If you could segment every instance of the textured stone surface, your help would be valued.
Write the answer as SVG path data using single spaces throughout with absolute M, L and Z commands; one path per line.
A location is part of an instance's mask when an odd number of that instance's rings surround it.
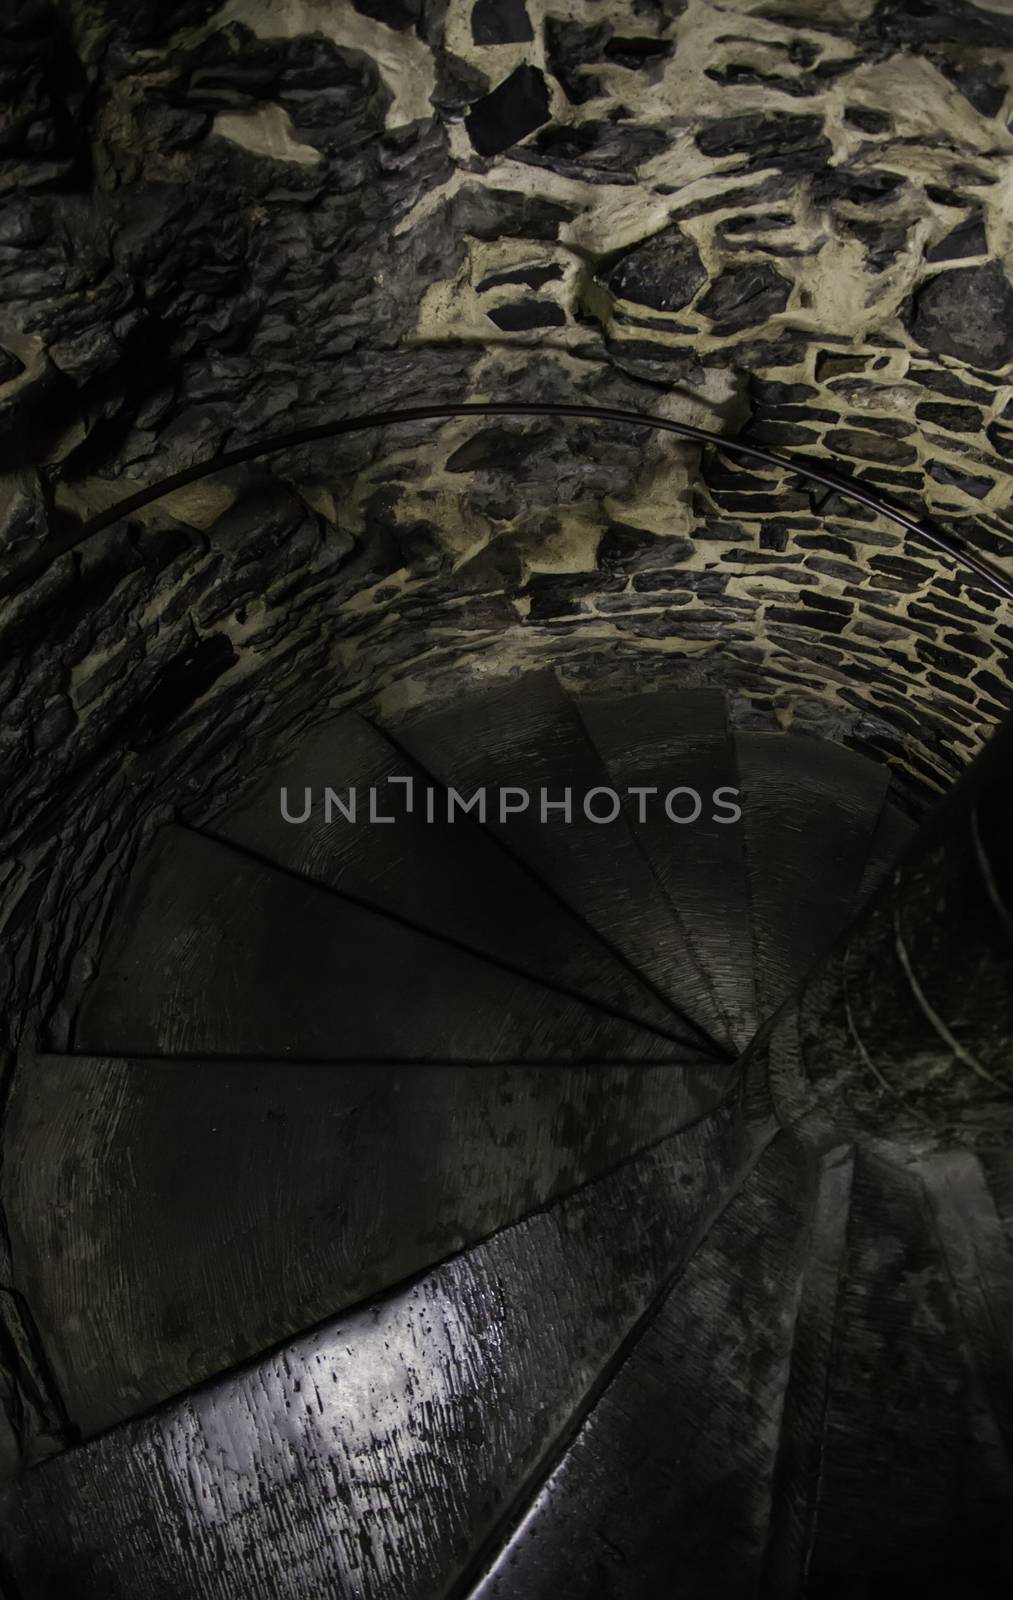
M 605 281 L 608 287 L 616 296 L 659 311 L 675 311 L 688 303 L 707 280 L 707 273 L 693 240 L 677 228 L 665 230 L 627 254 L 610 270 Z
M 624 405 L 752 435 L 822 461 L 840 432 L 864 441 L 850 468 L 1002 565 L 1011 561 L 1007 199 L 1011 19 L 970 4 L 825 6 L 655 5 L 558 11 L 526 0 L 532 39 L 476 44 L 473 4 L 306 5 L 297 24 L 258 0 L 164 6 L 18 4 L 2 17 L 4 86 L 11 103 L 0 152 L 0 577 L 14 574 L 51 537 L 138 486 L 266 433 L 374 404 L 512 397 Z M 761 468 L 741 469 L 640 429 L 577 423 L 460 420 L 369 433 L 274 456 L 173 495 L 23 582 L 0 616 L 3 951 L 11 1035 L 46 1013 L 60 1038 L 55 997 L 87 976 L 90 945 L 139 838 L 178 802 L 213 805 L 327 708 L 379 693 L 391 711 L 457 690 L 462 679 L 555 660 L 570 683 L 718 683 L 740 722 L 831 734 L 885 759 L 916 800 L 946 784 L 1009 703 L 1013 629 L 1004 602 L 864 509 Z M 518 73 L 541 119 L 498 155 L 478 154 L 464 122 Z M 759 284 L 719 321 L 707 314 L 735 284 Z
M 997 370 L 1006 367 L 1013 358 L 1013 289 L 1000 262 L 990 262 L 985 265 L 930 278 L 917 295 L 911 330 L 917 341 L 937 354 L 952 356 L 971 365 Z

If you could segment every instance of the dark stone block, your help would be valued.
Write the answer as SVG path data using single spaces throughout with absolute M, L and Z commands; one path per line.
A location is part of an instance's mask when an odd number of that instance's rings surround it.
M 818 170 L 824 166 L 832 153 L 830 142 L 823 135 L 822 117 L 778 112 L 766 113 L 757 112 L 721 118 L 707 123 L 696 135 L 695 141 L 701 153 L 714 158 L 738 154 L 747 155 L 749 168 L 775 165 L 790 170 Z
M 897 438 L 905 438 L 913 432 L 913 425 L 898 418 L 885 418 L 862 414 L 846 414 L 843 420 L 847 426 L 861 430 L 868 430 Z
M 973 703 L 976 698 L 971 688 L 961 681 L 955 681 L 951 678 L 945 678 L 935 671 L 928 671 L 925 675 L 927 684 L 949 698 L 955 697 L 969 704 Z
M 922 586 L 931 581 L 934 570 L 930 565 L 897 555 L 873 555 L 869 564 L 873 569 L 908 582 Z
M 611 118 L 584 122 L 569 127 L 555 126 L 545 129 L 531 145 L 518 152 L 520 157 L 585 181 L 636 183 L 638 165 L 655 157 L 668 148 L 668 135 L 658 128 Z
M 815 612 L 804 607 L 794 608 L 786 606 L 769 605 L 766 609 L 765 615 L 768 621 L 797 626 L 810 630 L 835 634 L 841 633 L 849 620 L 847 616 L 829 612 Z
M 774 173 L 754 183 L 723 186 L 715 193 L 683 206 L 673 213 L 673 220 L 683 221 L 710 214 L 716 211 L 725 211 L 734 205 L 754 206 L 762 202 L 780 201 L 791 202 L 796 192 L 796 181 L 791 174 Z M 656 192 L 663 195 L 679 195 L 679 188 L 670 184 L 657 184 Z
M 545 21 L 546 60 L 549 70 L 561 85 L 571 104 L 581 104 L 602 94 L 601 80 L 592 74 L 584 74 L 581 69 L 601 59 L 604 48 L 612 33 L 611 27 L 606 21 L 589 26 L 574 20 L 565 20 L 550 16 Z
M 920 420 L 951 431 L 964 433 L 980 431 L 982 418 L 974 406 L 943 402 L 926 402 L 917 404 L 915 415 Z
M 287 111 L 303 139 L 326 151 L 348 143 L 357 133 L 380 132 L 391 97 L 374 62 L 360 52 L 346 51 L 322 37 L 303 33 L 292 38 L 252 39 L 242 31 L 234 28 L 213 32 L 180 61 L 181 70 L 163 91 L 163 97 L 175 106 L 206 113 L 252 109 L 271 100 Z M 182 142 L 193 142 L 184 126 Z
M 980 214 L 973 213 L 964 219 L 948 234 L 926 252 L 926 259 L 931 262 L 940 262 L 987 254 L 988 248 L 984 221 Z
M 618 577 L 604 577 L 598 572 L 573 574 L 537 574 L 529 580 L 526 591 L 530 599 L 529 617 L 533 620 L 544 618 L 580 614 L 599 593 L 616 593 L 625 587 L 625 579 Z
M 431 101 L 436 108 L 450 115 L 461 115 L 467 108 L 489 92 L 490 81 L 487 75 L 471 64 L 449 51 L 440 51 L 435 54 L 436 82 Z
M 993 647 L 990 641 L 969 633 L 952 633 L 943 636 L 943 644 L 965 655 L 971 655 L 984 660 L 989 660 L 993 654 Z
M 891 116 L 883 111 L 856 105 L 845 106 L 844 119 L 845 124 L 870 134 L 886 133 L 891 131 L 893 125 Z
M 769 212 L 742 215 L 725 219 L 718 223 L 716 231 L 718 237 L 729 241 L 740 235 L 754 236 L 759 233 L 784 229 L 794 226 L 795 219 L 791 214 L 783 212 Z
M 987 117 L 995 117 L 1001 110 L 1005 101 L 1006 85 L 1002 65 L 997 62 L 987 62 L 968 60 L 950 60 L 940 63 L 943 73 L 981 114 Z
M 599 568 L 610 573 L 652 570 L 661 567 L 681 566 L 693 557 L 694 549 L 693 541 L 685 538 L 660 536 L 649 531 L 623 524 L 612 523 L 598 545 L 597 560 Z
M 476 185 L 462 188 L 452 199 L 448 208 L 447 223 L 449 229 L 487 243 L 502 238 L 528 238 L 534 240 L 555 240 L 558 236 L 560 227 L 573 219 L 575 212 L 563 203 L 510 190 L 481 188 Z
M 648 306 L 656 310 L 673 311 L 687 305 L 707 279 L 707 273 L 694 242 L 677 227 L 664 230 L 623 256 L 602 279 L 611 292 L 636 304 Z
M 651 570 L 635 574 L 632 581 L 633 592 L 638 597 L 652 592 L 664 597 L 667 603 L 671 603 L 671 596 L 682 593 L 687 601 L 695 595 L 713 599 L 722 598 L 727 584 L 727 577 L 719 574 L 695 574 L 687 570 L 663 571 Z
M 686 11 L 688 0 L 632 0 L 632 11 L 636 16 L 646 18 L 659 32 L 663 30 Z
M 1013 289 L 1001 265 L 995 261 L 980 266 L 943 272 L 928 280 L 916 295 L 909 325 L 912 336 L 926 348 L 990 371 L 1004 368 L 1013 358 Z
M 839 413 L 822 407 L 806 404 L 790 404 L 768 405 L 759 404 L 754 409 L 754 417 L 756 421 L 773 422 L 783 422 L 790 421 L 811 424 L 821 422 L 836 423 L 840 421 Z
M 793 283 L 765 262 L 729 269 L 722 273 L 701 300 L 699 308 L 715 325 L 715 332 L 719 334 L 734 332 L 763 322 L 784 310 L 790 297 Z
M 481 430 L 452 453 L 445 463 L 445 470 L 452 472 L 486 471 L 499 469 L 513 471 L 544 441 L 545 435 L 533 436 L 500 426 L 493 426 Z
M 851 428 L 839 428 L 828 432 L 824 438 L 827 449 L 848 456 L 875 462 L 890 462 L 902 465 L 913 463 L 918 457 L 914 447 L 876 432 Z
M 767 494 L 728 493 L 721 496 L 722 509 L 744 513 L 776 514 L 800 507 L 806 503 L 803 495 L 789 493 L 782 490 L 773 490 Z
M 571 103 L 581 104 L 602 94 L 601 78 L 582 69 L 595 63 L 610 62 L 634 71 L 648 69 L 672 55 L 675 45 L 661 38 L 614 36 L 610 22 L 587 25 L 575 20 L 565 20 L 549 16 L 545 22 L 546 54 L 549 69 L 560 83 Z
M 760 528 L 760 544 L 761 548 L 783 553 L 787 548 L 790 531 L 790 525 L 771 521 Z
M 1013 435 L 1002 430 L 996 423 L 991 423 L 985 431 L 992 446 L 998 454 L 1005 459 L 1013 461 Z
M 739 343 L 735 352 L 735 364 L 739 370 L 744 371 L 767 367 L 776 368 L 794 366 L 805 360 L 808 347 L 808 339 L 795 328 L 782 331 L 772 330 L 773 337 L 766 339 L 755 339 Z M 727 366 L 729 357 L 727 351 L 713 351 L 704 358 L 705 364 L 711 366 Z
M 851 520 L 866 521 L 875 520 L 876 513 L 836 491 L 826 489 L 816 485 L 811 485 L 808 490 L 810 508 L 824 517 L 844 517 Z M 834 473 L 840 476 L 844 475 L 851 464 L 847 462 L 834 462 L 833 467 Z
M 815 388 L 807 384 L 778 382 L 771 380 L 763 380 L 755 377 L 750 380 L 750 392 L 760 404 L 767 406 L 799 405 L 815 396 L 818 392 Z
M 908 609 L 908 614 L 911 618 L 928 622 L 938 627 L 940 624 L 952 626 L 954 619 L 976 625 L 981 621 L 980 613 L 965 601 L 945 596 L 936 595 L 933 602 L 934 610 L 914 601 Z
M 862 372 L 866 369 L 866 358 L 842 355 L 832 352 L 822 351 L 817 357 L 815 371 L 817 382 L 823 382 L 840 375 Z
M 534 37 L 532 26 L 523 0 L 476 0 L 471 16 L 472 36 L 476 45 L 486 46 L 533 41 Z
M 927 185 L 925 191 L 928 198 L 940 205 L 956 208 L 977 208 L 979 203 L 976 199 L 962 195 L 956 191 L 937 185 Z
M 924 387 L 953 399 L 989 406 L 994 398 L 994 389 L 970 386 L 954 373 L 938 366 L 926 366 L 912 365 L 909 371 L 910 377 Z
M 982 670 L 974 675 L 972 680 L 975 685 L 1006 707 L 1013 705 L 1013 683 L 1004 680 L 987 670 Z
M 775 449 L 811 446 L 818 443 L 819 434 L 815 429 L 803 427 L 789 422 L 763 419 L 750 422 L 741 432 L 741 437 L 747 441 L 770 446 Z
M 877 489 L 881 485 L 895 485 L 914 490 L 920 495 L 924 488 L 924 479 L 920 469 L 908 472 L 883 466 L 862 468 L 854 475 L 856 483 L 865 485 Z M 905 508 L 912 516 L 919 516 L 924 508 L 918 500 L 912 497 L 906 498 L 894 495 L 892 498 L 895 504 Z
M 888 170 L 855 170 L 848 167 L 827 167 L 813 179 L 813 199 L 817 205 L 826 205 L 841 201 L 860 206 L 875 206 L 893 197 L 906 181 L 902 175 Z
M 369 17 L 397 31 L 405 32 L 417 25 L 422 17 L 424 6 L 424 0 L 352 0 L 353 8 L 361 14 Z
M 976 498 L 984 498 L 995 485 L 995 479 L 964 473 L 945 463 L 931 460 L 928 465 L 928 472 L 934 480 L 944 485 L 955 487 Z
M 549 121 L 550 115 L 548 92 L 542 73 L 532 65 L 522 65 L 487 95 L 474 104 L 465 122 L 473 146 L 481 155 L 494 156 L 509 148 Z
M 853 603 L 835 598 L 817 591 L 803 591 L 800 597 L 804 606 L 814 609 L 821 610 L 845 617 L 852 615 L 854 610 Z
M 645 341 L 619 340 L 607 334 L 606 343 L 608 357 L 616 368 L 640 380 L 667 385 L 681 383 L 696 387 L 702 380 L 702 371 L 693 352 Z M 691 336 L 696 330 L 676 327 L 670 331 L 686 333 Z
M 903 253 L 908 249 L 908 229 L 906 223 L 895 221 L 880 222 L 863 220 L 841 219 L 843 229 L 861 242 L 865 249 L 865 268 L 874 274 L 884 271 Z
M 870 38 L 923 51 L 930 45 L 948 43 L 964 47 L 970 43 L 979 48 L 991 46 L 1013 47 L 1013 17 L 979 7 L 970 0 L 879 0 L 865 29 Z
M 486 315 L 503 331 L 523 331 L 543 327 L 553 327 L 565 325 L 566 317 L 564 310 L 553 301 L 527 298 L 489 310 Z
M 763 488 L 768 480 L 750 471 L 747 466 L 736 459 L 726 457 L 722 454 L 716 454 L 713 458 L 705 463 L 705 477 L 708 484 L 713 490 L 721 492 L 754 488 Z
M 804 558 L 806 568 L 832 579 L 852 584 L 860 584 L 864 577 L 863 569 L 853 563 L 826 557 L 809 555 Z
M 0 383 L 7 383 L 24 370 L 24 365 L 17 356 L 0 346 Z
M 969 663 L 966 656 L 961 652 L 945 649 L 924 639 L 915 641 L 918 657 L 924 662 L 961 679 L 965 677 Z
M 795 541 L 800 548 L 808 550 L 823 550 L 846 556 L 853 561 L 855 554 L 854 541 L 837 535 L 818 533 L 799 533 Z

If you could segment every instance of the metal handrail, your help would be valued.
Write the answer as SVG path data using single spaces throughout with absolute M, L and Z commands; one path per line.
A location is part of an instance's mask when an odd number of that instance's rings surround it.
M 852 480 L 798 458 L 785 455 L 687 423 L 617 407 L 545 402 L 471 402 L 467 403 L 438 403 L 363 413 L 263 438 L 182 470 L 133 493 L 67 533 L 48 542 L 40 551 L 0 580 L 0 599 L 10 597 L 47 570 L 54 561 L 126 516 L 191 483 L 255 458 L 321 440 L 403 423 L 471 416 L 551 416 L 598 420 L 652 428 L 710 446 L 733 457 L 757 461 L 815 482 L 878 513 L 944 554 L 1007 599 L 1013 600 L 1013 581 L 955 539 L 914 518 L 898 506 L 856 485 Z

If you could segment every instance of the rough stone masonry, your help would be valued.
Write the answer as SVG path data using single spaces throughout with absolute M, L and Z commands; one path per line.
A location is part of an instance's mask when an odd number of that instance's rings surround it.
M 248 0 L 70 0 L 60 5 L 11 1 L 1 21 L 5 112 L 0 127 L 0 575 L 13 575 L 48 542 L 137 487 L 270 432 L 370 407 L 433 400 L 577 400 L 655 411 L 826 461 L 910 506 L 1013 572 L 1013 316 L 1011 188 L 1013 7 L 995 0 Z M 87 973 L 91 943 L 122 870 L 148 829 L 180 802 L 210 811 L 306 722 L 350 701 L 379 695 L 389 713 L 473 679 L 551 661 L 569 681 L 720 683 L 741 719 L 826 733 L 887 760 L 914 806 L 952 778 L 1010 703 L 1013 620 L 998 597 L 873 514 L 779 474 L 740 468 L 648 430 L 575 422 L 470 420 L 389 429 L 275 456 L 180 492 L 48 565 L 0 615 L 2 883 L 15 1033 Z

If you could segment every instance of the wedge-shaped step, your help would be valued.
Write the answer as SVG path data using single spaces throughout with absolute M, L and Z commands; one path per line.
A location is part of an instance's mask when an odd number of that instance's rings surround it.
M 656 691 L 622 699 L 581 698 L 578 710 L 615 784 L 626 793 L 626 810 L 694 952 L 700 987 L 691 999 L 695 1014 L 720 1014 L 727 1040 L 740 1052 L 757 1030 L 749 896 L 734 744 L 728 730 L 724 697 L 718 690 Z M 685 968 L 684 984 L 693 983 L 694 967 Z
M 845 1251 L 822 1345 L 822 1371 L 806 1375 L 806 1386 L 818 1402 L 794 1410 L 801 1439 L 794 1485 L 785 1483 L 793 1514 L 781 1520 L 781 1531 L 794 1526 L 794 1541 L 780 1548 L 766 1592 L 772 1600 L 801 1591 L 818 1597 L 854 1593 L 885 1594 L 901 1580 L 906 1592 L 958 1592 L 986 1596 L 1008 1592 L 1013 1560 L 1006 1533 L 1012 1490 L 1009 1459 L 964 1317 L 935 1206 L 916 1166 L 894 1166 L 877 1156 L 860 1152 L 856 1159 Z
M 106 1054 L 256 1056 L 335 1060 L 465 1061 L 699 1059 L 688 1047 L 635 1027 L 595 1007 L 295 877 L 185 828 L 163 828 L 146 860 L 139 865 L 76 1021 L 75 1050 Z
M 810 1225 L 825 1179 L 813 1154 L 781 1134 L 713 1226 L 514 1530 L 470 1591 L 473 1600 L 639 1600 L 673 1595 L 685 1600 L 750 1600 L 757 1592 L 767 1538 L 770 1492 L 800 1289 L 806 1269 Z
M 550 974 L 554 983 L 670 1032 L 678 1027 L 670 1010 L 476 820 L 362 717 L 350 712 L 310 734 L 292 757 L 204 830 L 303 876 L 540 979 Z
M 5 1122 L 1 1188 L 15 1282 L 28 1304 L 72 1422 L 87 1435 L 123 1420 L 407 1277 L 583 1184 L 710 1110 L 729 1084 L 730 1067 L 715 1068 L 707 1077 L 662 1068 L 341 1066 L 219 1061 L 130 1061 L 43 1056 L 19 1064 Z M 53 1250 L 54 1218 L 59 1218 L 59 1250 Z
M 540 878 L 673 1006 L 713 1036 L 721 1027 L 712 1014 L 693 1013 L 702 993 L 697 961 L 648 861 L 620 811 L 613 821 L 589 821 L 584 800 L 593 791 L 590 810 L 603 819 L 612 812 L 611 780 L 574 707 L 551 673 L 538 673 L 471 697 L 464 705 L 430 714 L 396 729 L 394 736 L 418 763 L 444 783 L 469 792 L 482 784 L 516 791 L 531 802 L 502 821 L 497 813 L 489 824 Z M 559 807 L 570 793 L 570 819 Z M 543 791 L 550 805 L 542 816 Z
M 733 1113 L 722 1113 L 663 1142 L 625 1166 L 403 1288 L 175 1404 L 45 1464 L 9 1488 L 0 1500 L 0 1547 L 22 1600 L 72 1593 L 76 1600 L 175 1600 L 192 1595 L 207 1600 L 303 1600 L 316 1595 L 422 1600 L 447 1593 L 584 1412 L 608 1368 L 754 1160 Z
M 771 733 L 739 733 L 736 738 L 752 910 L 757 998 L 764 1017 L 776 1010 L 848 924 L 860 898 L 865 867 L 886 794 L 887 778 L 884 768 L 842 746 L 823 741 Z

